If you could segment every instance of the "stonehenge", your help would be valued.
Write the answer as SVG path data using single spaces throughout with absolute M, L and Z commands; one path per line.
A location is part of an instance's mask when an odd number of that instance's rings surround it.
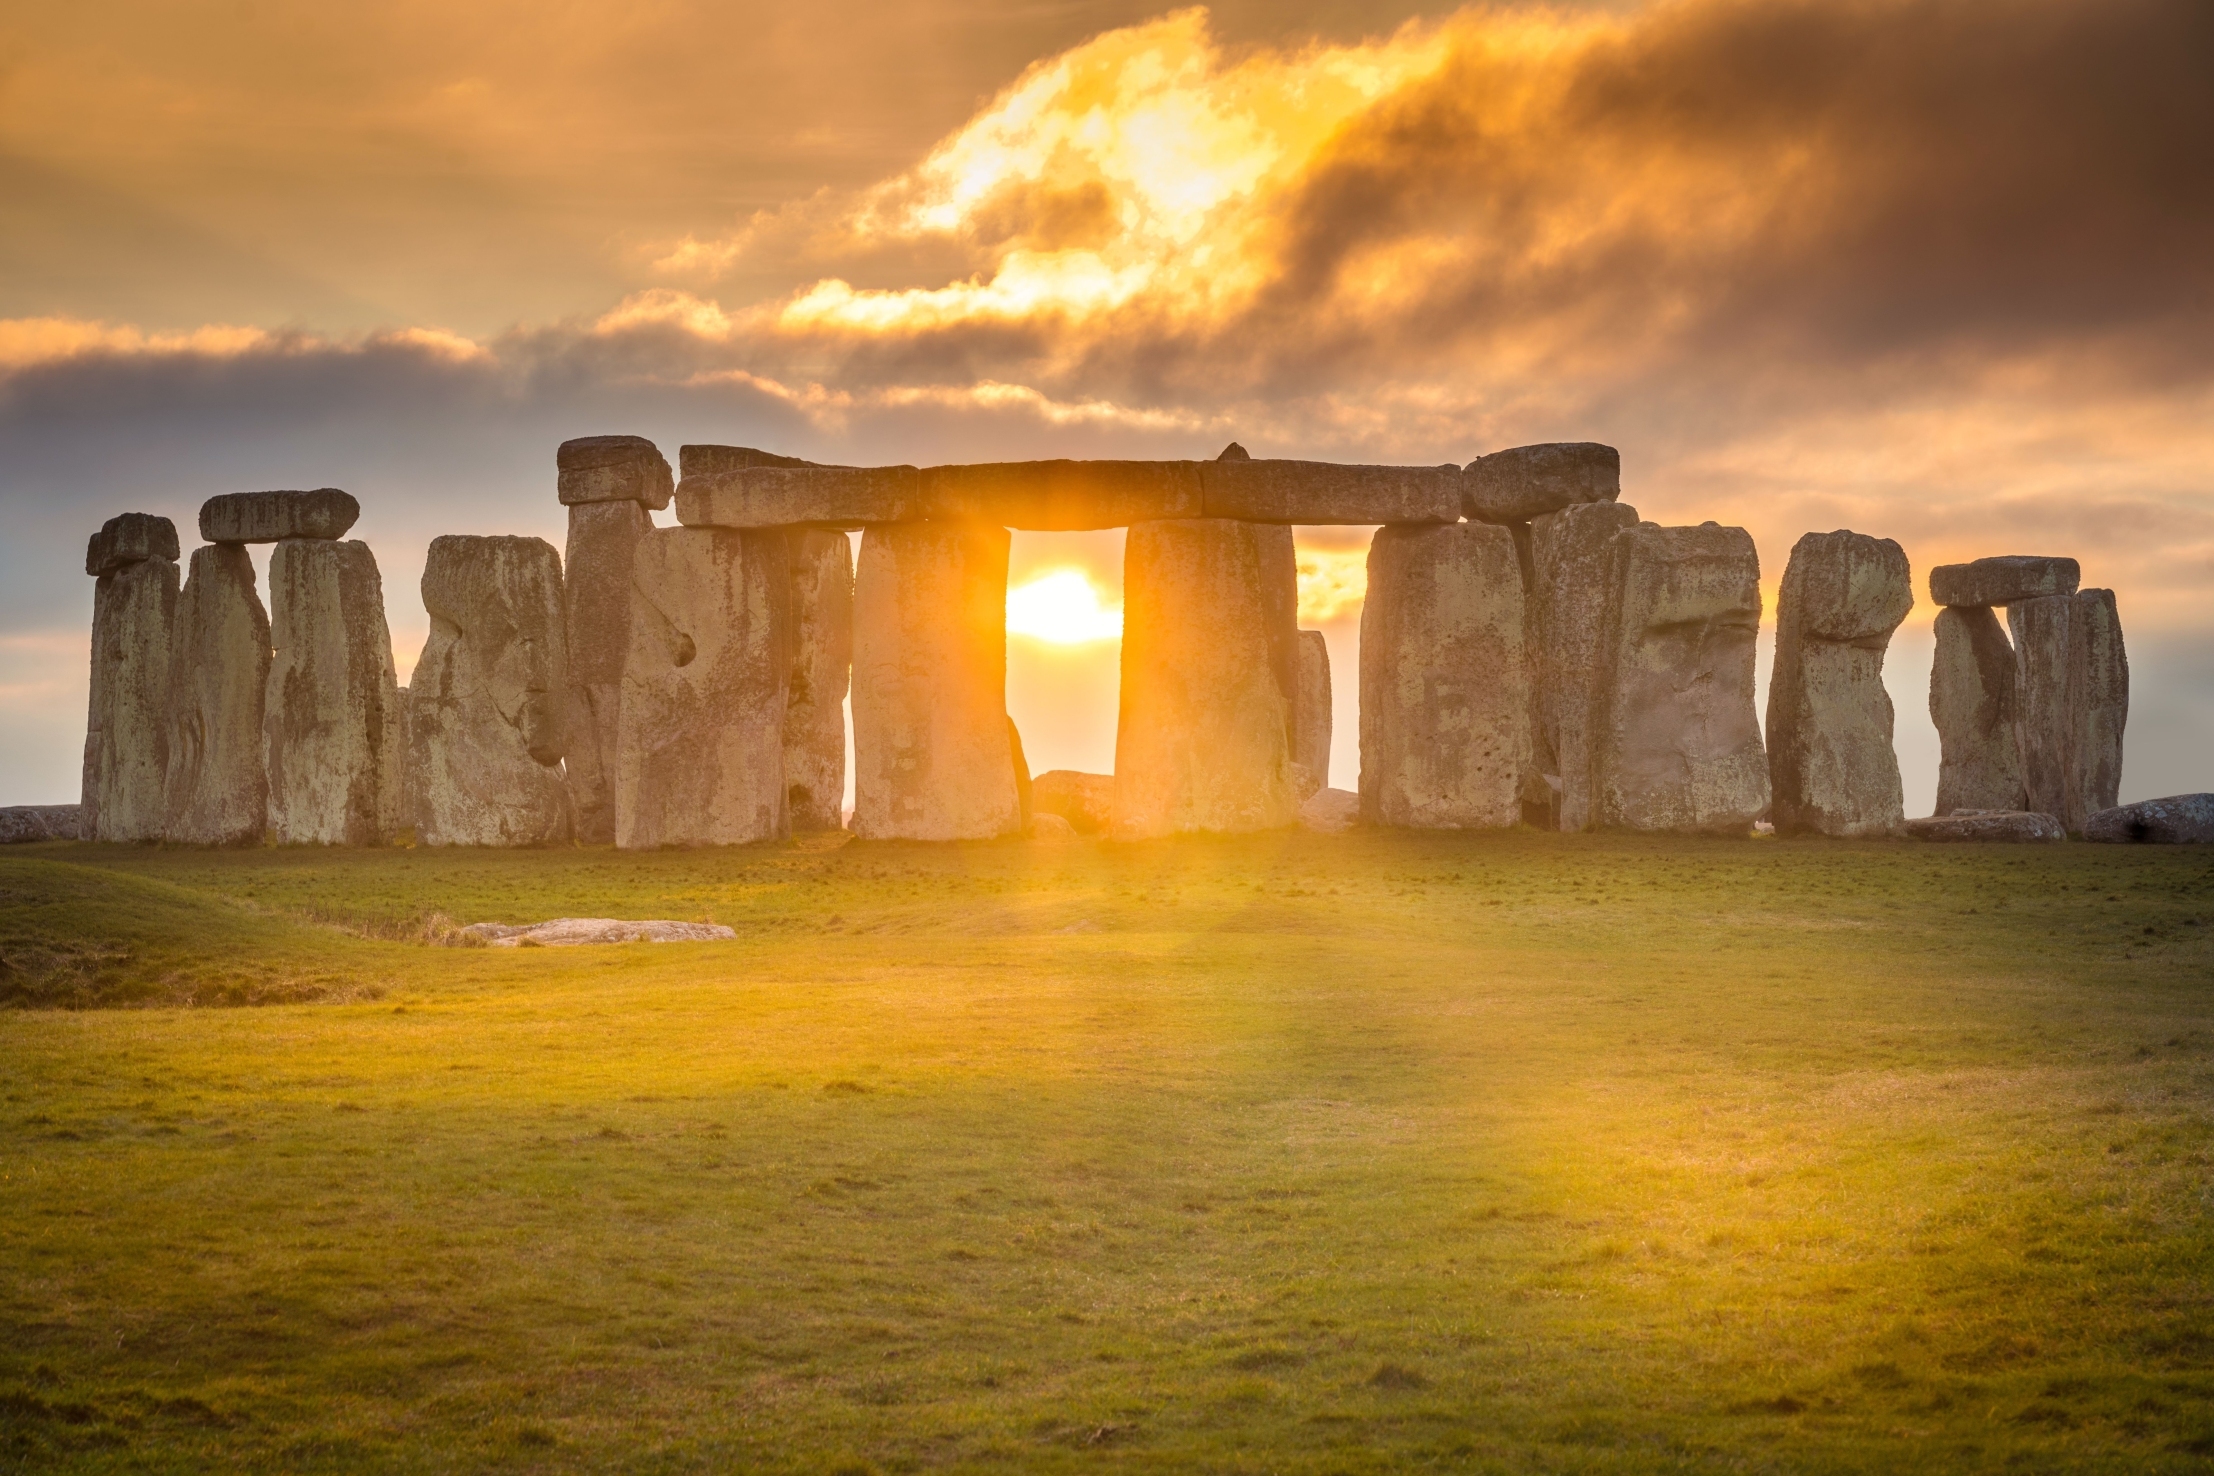
M 2102 809 L 2088 816 L 2083 827 L 2084 840 L 2103 843 L 2144 844 L 2214 844 L 2214 794 L 2199 793 L 2173 796 Z
M 532 537 L 446 536 L 431 543 L 421 587 L 432 630 L 407 688 L 397 686 L 376 560 L 350 533 L 360 504 L 339 489 L 232 493 L 206 500 L 186 579 L 169 519 L 123 513 L 88 540 L 94 624 L 82 795 L 65 820 L 24 818 L 7 833 L 188 844 L 388 844 L 409 828 L 420 845 L 722 846 L 840 828 L 850 763 L 857 837 L 917 842 L 1092 834 L 1124 839 L 1291 828 L 1609 828 L 1745 836 L 1766 819 L 1777 834 L 1963 840 L 2195 838 L 2203 796 L 2119 807 L 2129 670 L 2113 592 L 2083 588 L 2073 559 L 2010 555 L 1932 569 L 1936 647 L 1928 706 L 1942 746 L 1935 816 L 1906 821 L 1883 661 L 1913 598 L 1906 553 L 1894 542 L 1844 530 L 1801 537 L 1781 579 L 1765 735 L 1753 703 L 1760 564 L 1745 529 L 1656 526 L 1621 501 L 1620 454 L 1597 442 L 1517 446 L 1456 466 L 1371 466 L 1254 458 L 1234 443 L 1215 458 L 834 467 L 739 445 L 684 445 L 677 473 L 644 437 L 599 434 L 562 443 L 555 466 L 567 551 Z M 1125 527 L 1125 604 L 1114 774 L 1031 773 L 1006 705 L 1005 600 L 1011 530 L 1066 531 Z M 1358 793 L 1329 789 L 1332 673 L 1323 632 L 1299 629 L 1295 524 L 1373 527 L 1361 624 Z M 257 593 L 251 543 L 269 543 L 266 598 Z

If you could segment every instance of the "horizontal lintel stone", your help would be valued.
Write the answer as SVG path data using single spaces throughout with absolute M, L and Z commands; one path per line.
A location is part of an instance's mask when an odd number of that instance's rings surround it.
M 1936 605 L 1958 607 L 2007 605 L 2031 599 L 2075 594 L 2080 584 L 2080 569 L 2076 559 L 2044 556 L 2000 556 L 1932 568 L 1929 578 L 1930 597 Z
M 1275 524 L 1348 525 L 1444 523 L 1460 521 L 1464 476 L 1457 467 L 1355 465 L 1297 460 L 1219 460 L 1199 464 L 1205 516 Z
M 852 529 L 872 524 L 918 520 L 928 516 L 917 468 L 907 465 L 886 467 L 754 466 L 687 476 L 676 491 L 677 519 L 681 525 L 746 529 L 799 525 Z
M 678 469 L 680 479 L 752 467 L 774 467 L 797 468 L 817 465 L 803 459 L 785 456 L 749 447 L 708 444 L 687 444 L 680 447 Z
M 611 501 L 635 501 L 657 511 L 668 507 L 675 483 L 665 457 L 650 439 L 631 435 L 604 435 L 578 438 L 563 442 L 557 451 L 558 494 L 561 505 Z
M 335 487 L 301 491 L 285 490 L 228 494 L 209 499 L 202 507 L 198 519 L 202 537 L 212 544 L 272 543 L 292 539 L 338 540 L 357 522 L 361 508 L 353 496 Z
M 180 546 L 175 526 L 168 518 L 146 513 L 124 513 L 107 521 L 87 542 L 86 574 L 97 577 L 128 565 L 159 557 L 175 562 L 179 558 Z
M 1202 516 L 1201 464 L 1185 461 L 1059 460 L 930 467 L 921 472 L 921 494 L 932 518 L 981 521 L 1026 531 L 1083 531 L 1121 527 L 1144 521 Z
M 1472 521 L 1512 524 L 1586 503 L 1617 501 L 1620 494 L 1620 454 L 1616 448 L 1598 443 L 1544 443 L 1512 448 L 1481 457 L 1467 465 L 1465 512 Z

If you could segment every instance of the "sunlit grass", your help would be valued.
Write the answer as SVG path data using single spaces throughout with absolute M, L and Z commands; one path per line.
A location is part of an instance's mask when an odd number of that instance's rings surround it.
M 1112 1465 L 1240 1470 L 2198 1469 L 2214 1451 L 2213 1102 L 2214 858 L 2191 850 L 1691 843 L 1601 837 L 1353 835 L 1139 846 L 802 847 L 719 853 L 196 853 L 51 846 L 0 857 L 0 994 L 140 1006 L 0 1013 L 0 1462 L 41 1468 L 1022 1469 Z M 733 944 L 510 951 L 435 947 L 451 923 L 571 914 L 711 918 L 739 929 Z M 310 999 L 251 1008 L 170 1008 L 146 1000 Z

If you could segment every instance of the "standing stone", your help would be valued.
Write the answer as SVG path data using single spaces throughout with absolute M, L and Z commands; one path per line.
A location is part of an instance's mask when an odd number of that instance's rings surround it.
M 244 546 L 219 543 L 196 549 L 179 599 L 173 644 L 165 797 L 165 834 L 170 841 L 202 845 L 256 845 L 262 841 L 268 821 L 263 745 L 264 707 L 271 656 L 271 625 L 257 592 L 254 566 Z
M 1589 736 L 1593 823 L 1601 827 L 1743 836 L 1769 803 L 1769 775 L 1754 703 L 1755 645 L 1761 610 L 1757 551 L 1747 531 L 1713 524 L 1668 528 L 1642 523 L 1617 535 L 1610 546 L 1609 607 L 1598 648 Z
M 1521 820 L 1522 780 L 1532 755 L 1522 581 L 1513 537 L 1505 527 L 1472 522 L 1432 527 L 1388 526 L 1378 531 L 1369 552 L 1367 593 L 1362 613 L 1360 674 L 1361 816 L 1366 823 L 1423 828 L 1501 828 Z
M 2089 814 L 2112 806 L 2118 797 L 2128 697 L 2127 662 L 2113 596 L 2107 589 L 2016 601 L 2007 608 L 2019 679 L 2018 730 L 2023 781 L 2029 808 L 2059 816 L 2071 834 L 2080 832 Z
M 2083 816 L 2070 819 L 2072 830 L 2083 831 L 2089 815 L 2118 806 L 2129 693 L 2128 666 L 2114 593 L 2106 589 L 2088 589 L 2076 593 L 2075 637 L 2071 654 L 2071 702 L 2076 714 L 2076 787 Z
M 398 718 L 397 684 L 377 565 L 365 542 L 299 539 L 277 542 L 268 564 L 273 654 L 264 701 L 264 759 L 268 782 L 270 830 L 279 844 L 384 845 L 400 829 L 405 744 Z
M 1114 835 L 1125 839 L 1193 832 L 1235 833 L 1290 826 L 1296 822 L 1298 798 L 1291 773 L 1291 693 L 1297 686 L 1296 568 L 1290 528 L 1211 518 L 1144 521 L 1130 526 L 1125 545 L 1125 614 L 1115 772 Z
M 1930 715 L 1941 742 L 1941 762 L 1934 813 L 1942 818 L 1960 810 L 2018 812 L 2026 803 L 2017 725 L 2019 679 L 2014 651 L 1994 612 L 1987 606 L 1942 607 L 1934 621 L 1935 647 L 1929 702 Z
M 1542 751 L 1551 753 L 1559 785 L 1558 829 L 1581 832 L 1591 823 L 1589 730 L 1592 690 L 1608 596 L 1609 545 L 1617 533 L 1638 524 L 1636 509 L 1618 502 L 1592 502 L 1537 517 L 1530 523 L 1534 574 L 1531 633 L 1536 652 L 1535 680 Z
M 1019 834 L 1022 820 L 1005 699 L 1005 595 L 1010 536 L 1004 528 L 981 523 L 919 521 L 870 525 L 863 534 L 854 593 L 852 687 L 856 781 L 855 834 L 868 839 L 957 840 Z
M 87 571 L 97 574 L 92 637 L 87 730 L 81 795 L 83 835 L 91 840 L 125 842 L 156 840 L 164 834 L 169 684 L 172 670 L 171 647 L 179 588 L 174 527 L 166 519 L 127 513 L 105 525 L 88 550 Z
M 654 530 L 637 545 L 632 578 L 630 644 L 623 671 L 615 775 L 616 844 L 626 849 L 748 843 L 779 838 L 789 833 L 783 765 L 784 721 L 790 672 L 790 579 L 782 533 L 681 527 Z
M 1328 783 L 1333 724 L 1330 660 L 1325 637 L 1321 631 L 1297 631 L 1299 662 L 1292 712 L 1292 759 L 1297 794 L 1301 802 Z
M 794 528 L 786 533 L 790 565 L 793 651 L 784 734 L 784 768 L 791 827 L 796 830 L 837 830 L 842 828 L 846 753 L 845 706 L 853 654 L 853 568 L 851 540 L 844 532 Z
M 565 705 L 566 773 L 577 839 L 588 844 L 609 844 L 616 839 L 614 778 L 623 669 L 631 638 L 631 596 L 633 567 L 638 546 L 655 528 L 645 506 L 632 499 L 571 504 L 565 562 L 566 641 L 568 697 Z
M 1766 739 L 1775 833 L 1860 837 L 1897 835 L 1904 824 L 1903 789 L 1894 744 L 1894 709 L 1881 677 L 1888 641 L 1914 605 L 1908 558 L 1896 541 L 1841 530 L 1803 535 L 1792 551 L 1780 590 L 1776 652 L 1769 690 Z
M 570 806 L 560 766 L 564 751 L 562 712 L 567 683 L 560 557 L 549 543 L 534 537 L 446 536 L 431 541 L 420 585 L 431 632 L 411 680 L 408 701 L 408 795 L 417 842 L 424 845 L 522 846 L 560 843 L 570 837 Z

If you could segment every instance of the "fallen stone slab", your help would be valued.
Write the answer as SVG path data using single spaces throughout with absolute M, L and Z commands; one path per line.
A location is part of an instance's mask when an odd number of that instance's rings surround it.
M 0 845 L 29 843 L 51 840 L 74 840 L 79 838 L 82 819 L 82 806 L 77 804 L 0 807 Z
M 2004 843 L 2060 842 L 2066 839 L 2066 831 L 2058 818 L 2049 814 L 2027 811 L 1963 811 L 1952 815 L 1910 819 L 1905 822 L 1905 833 L 1912 839 L 1933 842 L 1981 842 Z
M 1460 519 L 1463 477 L 1457 467 L 1355 465 L 1297 460 L 1228 459 L 1198 464 L 1206 517 L 1281 524 L 1344 525 L 1450 523 Z
M 272 655 L 264 697 L 264 762 L 268 783 L 269 829 L 279 844 L 388 845 L 404 823 L 405 748 L 391 645 L 378 569 L 370 546 L 363 542 L 295 539 L 277 542 L 268 567 Z
M 632 500 L 570 505 L 564 574 L 568 697 L 563 711 L 566 748 L 564 764 L 576 838 L 587 844 L 612 844 L 616 833 L 615 788 L 620 694 L 631 637 L 632 573 L 637 547 L 655 528 L 645 506 Z
M 111 842 L 158 841 L 164 834 L 170 684 L 173 672 L 172 643 L 179 588 L 178 566 L 168 558 L 156 557 L 124 563 L 99 576 L 95 589 L 82 795 L 85 838 Z
M 1032 806 L 1034 815 L 1053 815 L 1064 819 L 1080 834 L 1100 834 L 1112 828 L 1114 781 L 1112 776 L 1056 769 L 1039 774 L 1032 781 Z
M 930 467 L 920 473 L 920 493 L 927 518 L 972 519 L 1023 531 L 1081 531 L 1114 528 L 1154 519 L 1202 516 L 1201 463 L 1185 461 L 1051 460 Z
M 216 544 L 271 543 L 289 539 L 335 540 L 344 537 L 361 515 L 359 504 L 349 493 L 333 488 L 309 490 L 278 490 L 219 495 L 203 503 L 198 521 L 203 539 Z
M 2014 650 L 1994 611 L 1985 605 L 1941 608 L 1934 621 L 1935 647 L 1928 707 L 1942 747 L 1935 812 L 1947 816 L 1961 810 L 2020 811 L 2025 794 L 2017 729 L 2019 678 Z
M 2186 844 L 2214 844 L 2214 793 L 2195 793 L 2155 799 L 2100 810 L 2087 817 L 2082 831 L 2084 840 L 2105 843 Z
M 467 936 L 478 938 L 493 947 L 547 946 L 551 947 L 602 944 L 723 941 L 735 938 L 735 931 L 729 926 L 664 920 L 635 921 L 598 918 L 563 918 L 532 925 L 472 924 L 460 930 Z
M 1609 546 L 1616 534 L 1639 523 L 1637 509 L 1617 501 L 1574 505 L 1536 518 L 1530 523 L 1533 575 L 1527 636 L 1535 647 L 1534 676 L 1540 740 L 1556 765 L 1560 786 L 1556 826 L 1564 832 L 1583 831 L 1591 819 L 1589 730 L 1591 702 L 1604 620 L 1609 604 Z
M 784 775 L 790 826 L 795 830 L 840 830 L 846 773 L 847 730 L 845 709 L 853 654 L 853 553 L 850 537 L 845 532 L 795 528 L 785 534 L 791 591 L 792 643 L 784 732 Z
M 651 440 L 633 435 L 603 435 L 566 440 L 557 450 L 557 492 L 562 505 L 631 500 L 656 511 L 668 507 L 675 486 L 667 460 Z
M 1360 820 L 1361 798 L 1356 792 L 1326 787 L 1317 790 L 1302 803 L 1299 810 L 1299 822 L 1305 829 L 1323 833 L 1339 833 L 1352 829 Z
M 843 530 L 927 518 L 930 512 L 922 493 L 921 472 L 913 466 L 855 467 L 809 466 L 750 466 L 689 476 L 678 486 L 675 500 L 678 522 L 684 526 L 747 529 L 802 525 Z
M 1620 492 L 1620 455 L 1616 448 L 1597 443 L 1545 443 L 1507 449 L 1478 458 L 1464 468 L 1463 509 L 1470 520 L 1505 524 L 1523 522 L 1576 505 L 1616 501 Z
M 169 518 L 143 513 L 125 513 L 109 520 L 87 542 L 86 575 L 97 577 L 136 563 L 158 558 L 174 562 L 179 558 L 180 546 L 175 526 Z
M 212 544 L 195 550 L 179 599 L 173 633 L 165 787 L 165 838 L 174 843 L 222 846 L 260 844 L 267 828 L 267 787 L 263 744 L 267 677 L 271 659 L 271 623 L 257 593 L 255 569 L 246 548 L 236 544 Z
M 1928 579 L 1931 600 L 1940 606 L 1957 607 L 2009 605 L 2021 600 L 2074 594 L 2079 586 L 2080 572 L 2076 559 L 2041 556 L 2000 556 L 1933 568 Z

